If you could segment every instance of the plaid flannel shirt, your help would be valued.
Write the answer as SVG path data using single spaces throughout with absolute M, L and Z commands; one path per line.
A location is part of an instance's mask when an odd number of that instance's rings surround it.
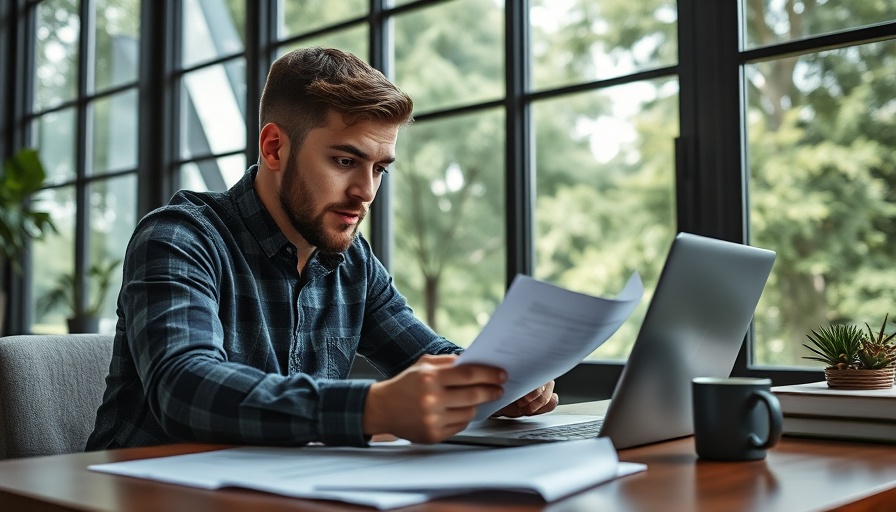
M 127 248 L 113 352 L 102 405 L 98 408 L 95 428 L 88 441 L 88 450 L 190 441 L 254 444 L 297 445 L 317 441 L 332 445 L 367 445 L 362 426 L 364 402 L 372 380 L 346 380 L 356 352 L 366 357 L 385 377 L 394 376 L 426 353 L 455 353 L 461 350 L 418 321 L 361 235 L 343 254 L 315 253 L 299 276 L 295 250 L 275 224 L 252 187 L 257 170 L 253 168 L 226 193 L 178 192 L 167 206 L 153 211 L 140 221 Z

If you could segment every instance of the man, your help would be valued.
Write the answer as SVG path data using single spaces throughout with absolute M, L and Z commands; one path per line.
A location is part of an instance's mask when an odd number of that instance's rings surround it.
M 501 369 L 477 365 L 453 365 L 459 349 L 417 320 L 357 230 L 392 160 L 399 128 L 411 121 L 412 101 L 381 74 L 358 59 L 337 50 L 312 48 L 292 52 L 275 61 L 270 71 L 260 105 L 259 162 L 227 193 L 178 192 L 167 206 L 152 212 L 140 221 L 126 251 L 113 355 L 104 396 L 87 450 L 192 441 L 250 444 L 302 444 L 310 442 L 362 446 L 375 434 L 390 434 L 416 442 L 436 443 L 463 429 L 474 415 L 476 405 L 499 398 L 506 375 Z M 558 405 L 552 382 L 515 401 L 498 414 L 515 416 L 546 413 Z M 364 356 L 388 378 L 380 382 L 346 379 L 356 351 Z

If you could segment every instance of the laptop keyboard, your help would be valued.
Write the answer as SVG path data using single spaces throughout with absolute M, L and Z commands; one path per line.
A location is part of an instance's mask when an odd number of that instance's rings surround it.
M 596 420 L 568 425 L 559 425 L 540 428 L 522 433 L 516 437 L 523 439 L 554 441 L 559 441 L 588 439 L 597 437 L 603 424 L 603 419 Z

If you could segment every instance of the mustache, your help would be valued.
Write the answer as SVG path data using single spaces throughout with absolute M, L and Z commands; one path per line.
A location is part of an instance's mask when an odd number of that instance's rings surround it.
M 344 202 L 342 203 L 332 203 L 326 208 L 329 210 L 341 211 L 346 212 L 357 212 L 360 219 L 364 218 L 368 212 L 368 208 L 362 203 L 354 202 Z

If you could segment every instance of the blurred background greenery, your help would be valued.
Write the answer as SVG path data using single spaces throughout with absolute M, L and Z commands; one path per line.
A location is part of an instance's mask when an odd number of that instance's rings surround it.
M 629 351 L 676 228 L 674 141 L 679 131 L 677 3 L 673 0 L 530 0 L 530 93 L 562 91 L 531 102 L 533 124 L 535 277 L 578 291 L 605 296 L 616 294 L 632 271 L 639 271 L 648 290 L 633 318 L 591 359 L 624 359 Z M 804 366 L 802 343 L 807 330 L 832 321 L 874 322 L 895 311 L 896 262 L 891 251 L 896 235 L 896 43 L 891 39 L 751 63 L 743 67 L 745 166 L 749 243 L 773 249 L 779 256 L 755 317 L 754 362 L 761 365 Z M 394 81 L 414 97 L 418 121 L 400 134 L 397 162 L 387 178 L 393 194 L 393 275 L 419 317 L 460 345 L 470 344 L 504 296 L 506 264 L 504 2 L 499 0 L 450 0 L 402 12 L 391 19 Z M 896 20 L 896 2 L 835 0 L 743 0 L 743 44 L 746 49 Z M 287 41 L 276 53 L 311 44 L 333 45 L 363 56 L 369 55 L 368 0 L 280 0 L 278 37 Z M 202 0 L 203 7 L 216 3 L 227 16 L 202 25 L 197 18 L 198 0 L 185 0 L 184 67 L 236 51 L 234 60 L 214 65 L 232 82 L 227 101 L 215 100 L 219 114 L 231 105 L 236 119 L 247 119 L 240 53 L 245 36 L 244 0 Z M 238 179 L 246 164 L 239 141 L 215 151 L 217 122 L 202 116 L 201 99 L 227 80 L 199 76 L 200 69 L 183 76 L 183 101 L 195 103 L 198 124 L 218 158 L 183 164 L 181 187 L 221 189 Z M 92 258 L 118 258 L 136 220 L 128 208 L 134 198 L 134 177 L 124 173 L 90 188 L 90 208 L 94 211 L 89 250 Z M 137 67 L 112 57 L 139 39 L 139 0 L 102 3 L 109 12 L 96 18 L 97 81 L 111 84 Z M 66 77 L 77 56 L 55 59 L 79 6 L 78 0 L 45 0 L 39 22 L 38 75 Z M 35 246 L 41 272 L 34 273 L 34 296 L 49 288 L 59 274 L 71 271 L 74 224 L 59 223 L 60 233 Z M 119 169 L 114 159 L 124 128 L 112 122 L 135 105 L 124 93 L 104 109 L 97 106 L 95 169 Z M 69 96 L 70 80 L 61 78 L 40 86 L 39 106 Z M 60 213 L 71 212 L 76 188 L 61 185 L 44 193 Z M 60 311 L 36 317 L 33 330 L 53 330 L 62 320 Z M 66 177 L 65 156 L 44 143 L 56 176 Z M 210 57 L 202 55 L 202 37 L 234 43 Z M 67 136 L 49 118 L 42 124 L 56 145 Z M 585 89 L 580 84 L 624 78 L 618 85 Z M 182 140 L 182 158 L 204 154 Z M 114 320 L 114 294 L 106 301 L 105 316 Z M 216 168 L 220 181 L 213 181 L 201 164 Z

